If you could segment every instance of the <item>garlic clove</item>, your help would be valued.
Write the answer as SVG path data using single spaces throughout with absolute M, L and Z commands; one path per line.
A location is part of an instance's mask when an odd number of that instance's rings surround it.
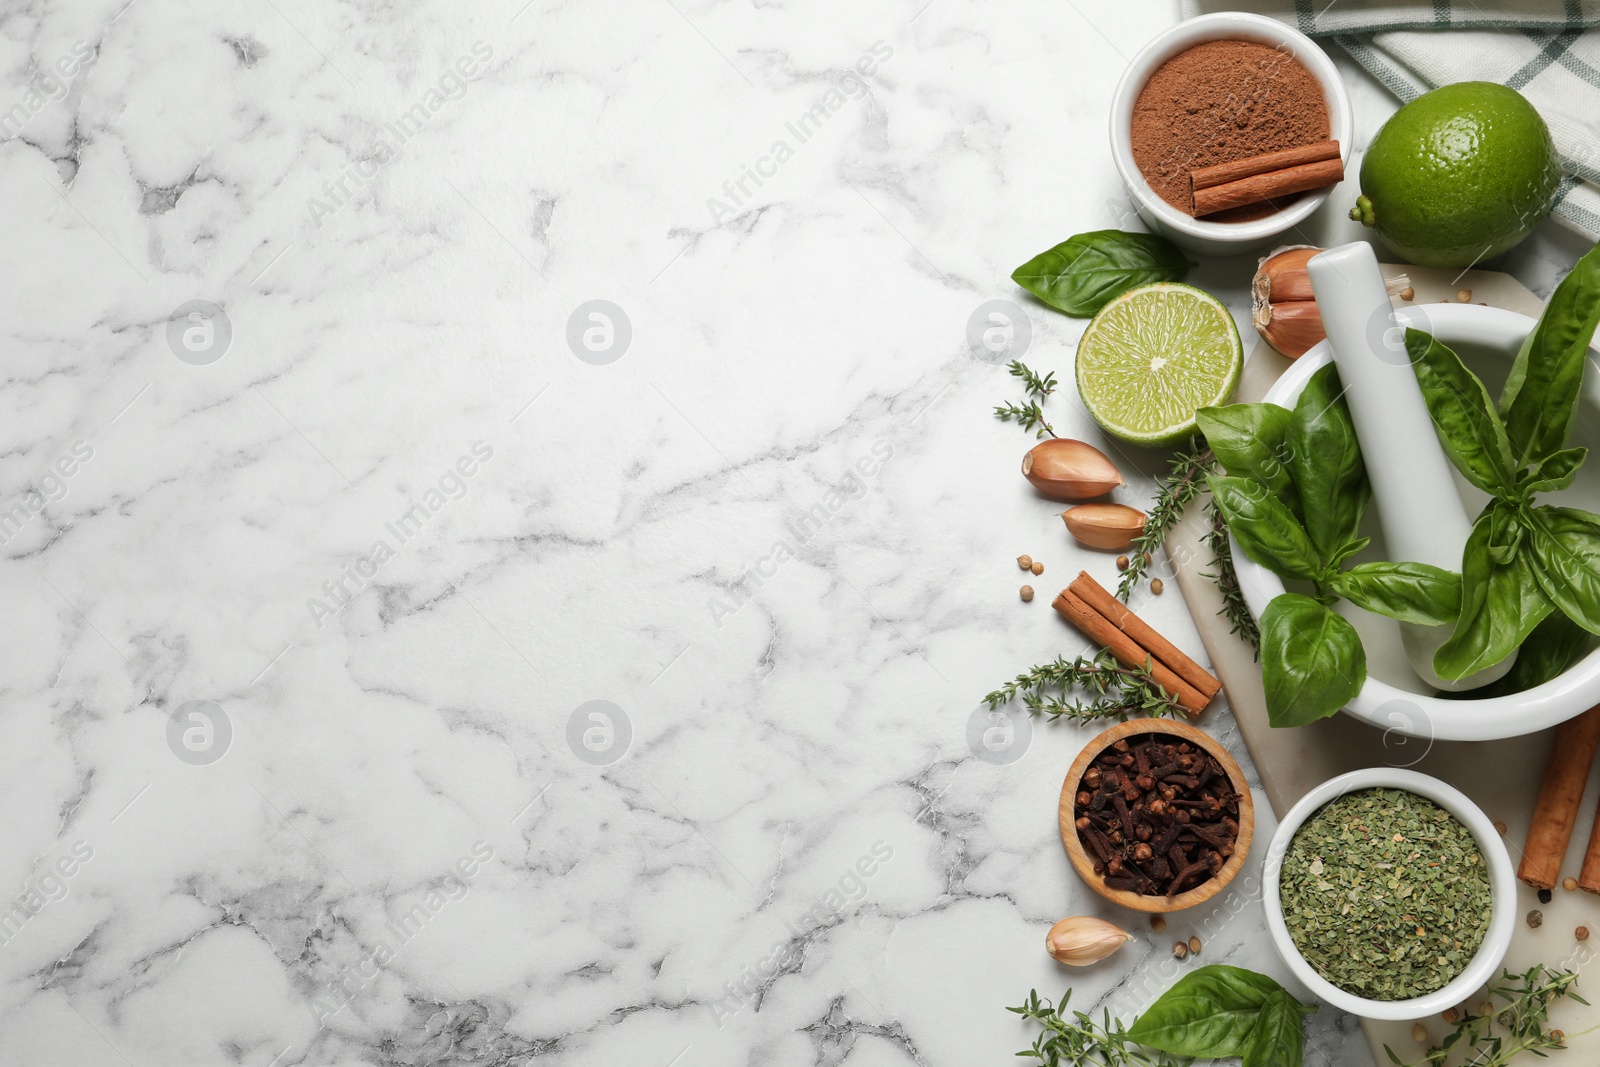
M 1256 321 L 1257 330 L 1277 352 L 1291 359 L 1296 359 L 1327 336 L 1316 301 L 1308 300 L 1267 304 L 1264 316 Z
M 1146 517 L 1143 513 L 1126 505 L 1101 503 L 1079 505 L 1061 513 L 1065 525 L 1074 538 L 1089 547 L 1111 550 L 1127 547 L 1143 530 Z
M 1306 266 L 1310 258 L 1323 250 L 1313 246 L 1291 246 L 1276 251 L 1262 262 L 1252 283 L 1252 293 L 1270 303 L 1314 300 L 1314 295 Z
M 1086 966 L 1104 959 L 1133 939 L 1132 935 L 1109 921 L 1090 916 L 1076 916 L 1063 919 L 1052 926 L 1046 937 L 1047 952 L 1057 961 L 1070 966 Z
M 1077 501 L 1100 496 L 1125 483 L 1119 471 L 1103 453 L 1085 442 L 1065 438 L 1044 440 L 1023 457 L 1021 469 L 1025 477 L 1044 495 L 1058 500 Z

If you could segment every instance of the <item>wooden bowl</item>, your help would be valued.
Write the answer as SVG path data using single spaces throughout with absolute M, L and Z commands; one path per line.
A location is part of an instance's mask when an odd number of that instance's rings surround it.
M 1160 913 L 1182 910 L 1204 902 L 1222 890 L 1244 865 L 1253 836 L 1253 801 L 1244 775 L 1237 763 L 1218 742 L 1204 732 L 1184 722 L 1171 719 L 1146 718 L 1127 721 L 1108 728 L 1085 745 L 1068 770 L 1059 801 L 1059 827 L 1067 855 L 1077 873 L 1090 888 L 1111 902 L 1136 911 Z M 1151 896 L 1108 887 L 1094 871 L 1093 860 L 1082 843 L 1075 825 L 1075 799 L 1081 778 L 1095 757 L 1119 740 L 1142 734 L 1163 734 L 1187 741 L 1217 760 L 1239 797 L 1239 831 L 1232 854 L 1209 880 L 1174 896 Z

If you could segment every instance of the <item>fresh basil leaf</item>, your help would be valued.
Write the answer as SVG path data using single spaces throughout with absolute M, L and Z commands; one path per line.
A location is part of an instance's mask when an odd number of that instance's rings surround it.
M 1302 1067 L 1304 1042 L 1303 1015 L 1299 1003 L 1286 992 L 1280 991 L 1271 995 L 1263 1006 L 1242 1053 L 1242 1067 Z
M 1487 510 L 1475 521 L 1463 553 L 1461 610 L 1454 631 L 1434 655 L 1434 671 L 1443 679 L 1458 679 L 1500 663 L 1527 638 L 1529 634 L 1554 608 L 1554 604 L 1544 595 L 1528 564 L 1529 551 L 1520 551 L 1504 564 L 1495 562 L 1490 553 L 1490 529 L 1493 512 L 1511 507 L 1500 502 Z
M 1139 1044 L 1178 1055 L 1202 1058 L 1218 1058 L 1242 1055 L 1263 1006 L 1275 995 L 1284 994 L 1281 986 L 1270 977 L 1228 965 L 1210 965 L 1191 972 L 1161 995 L 1131 1026 L 1128 1037 Z
M 1180 281 L 1194 265 L 1174 244 L 1157 235 L 1108 230 L 1078 234 L 1029 260 L 1012 273 L 1013 280 L 1049 305 L 1072 316 L 1091 316 L 1120 294 L 1140 285 L 1165 281 Z
M 1371 493 L 1355 431 L 1335 365 L 1330 364 L 1313 373 L 1295 405 L 1289 435 L 1291 477 L 1299 493 L 1306 531 L 1321 560 L 1331 559 L 1341 547 L 1355 538 Z
M 1337 568 L 1345 560 L 1365 549 L 1370 543 L 1371 538 L 1358 538 L 1340 547 L 1328 562 L 1330 567 Z
M 1357 565 L 1334 576 L 1331 582 L 1333 591 L 1364 609 L 1402 621 L 1428 625 L 1445 625 L 1455 622 L 1461 608 L 1461 578 L 1459 574 L 1417 562 L 1371 562 Z
M 1481 381 L 1465 367 L 1455 352 L 1427 333 L 1407 328 L 1406 345 L 1421 390 L 1440 441 L 1453 464 L 1472 484 L 1492 494 L 1507 495 L 1514 487 L 1516 469 L 1507 432 Z
M 1244 554 L 1282 576 L 1314 580 L 1321 576 L 1322 566 L 1304 528 L 1284 504 L 1259 483 L 1249 478 L 1214 475 L 1207 477 L 1213 497 Z
M 1571 620 L 1592 633 L 1600 634 L 1600 518 L 1578 510 L 1544 506 L 1532 509 L 1531 535 L 1522 553 L 1529 561 L 1534 578 L 1545 595 Z
M 1228 475 L 1253 478 L 1264 485 L 1294 512 L 1298 512 L 1298 497 L 1288 470 L 1288 437 L 1292 416 L 1289 410 L 1274 404 L 1258 403 L 1201 408 L 1197 413 L 1198 427 Z
M 1499 680 L 1487 686 L 1459 693 L 1439 693 L 1444 698 L 1479 699 L 1521 693 L 1558 677 L 1587 652 L 1592 643 L 1589 634 L 1559 611 L 1554 611 L 1536 626 L 1519 648 L 1517 661 L 1510 672 Z
M 1553 292 L 1535 328 L 1519 352 L 1501 397 L 1500 409 L 1518 463 L 1542 461 L 1564 447 L 1577 403 L 1588 347 L 1600 322 L 1600 244 L 1583 256 Z
M 1300 726 L 1334 714 L 1358 693 L 1367 676 L 1365 652 L 1354 626 L 1331 609 L 1306 596 L 1286 592 L 1272 599 L 1261 618 L 1263 679 L 1270 724 L 1275 727 Z
M 1546 457 L 1518 478 L 1519 488 L 1527 494 L 1550 491 L 1558 491 L 1569 487 L 1574 480 L 1577 469 L 1586 458 L 1587 449 L 1582 446 L 1558 451 Z

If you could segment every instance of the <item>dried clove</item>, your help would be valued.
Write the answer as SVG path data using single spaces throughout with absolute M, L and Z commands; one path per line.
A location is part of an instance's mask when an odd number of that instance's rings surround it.
M 1239 799 L 1222 767 L 1212 756 L 1168 735 L 1152 734 L 1118 741 L 1098 754 L 1084 774 L 1075 795 L 1074 823 L 1096 870 L 1110 888 L 1170 897 L 1214 878 L 1235 851 L 1239 830 Z

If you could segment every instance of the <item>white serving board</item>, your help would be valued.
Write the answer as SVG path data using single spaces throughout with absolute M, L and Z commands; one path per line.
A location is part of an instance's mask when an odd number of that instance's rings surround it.
M 1202 542 L 1207 523 L 1204 507 L 1192 507 L 1174 532 L 1171 543 L 1191 550 L 1170 552 L 1180 588 L 1216 670 L 1275 814 L 1281 815 L 1314 785 L 1345 771 L 1371 766 L 1406 766 L 1441 778 L 1467 793 L 1490 817 L 1507 825 L 1506 841 L 1514 862 L 1518 862 L 1551 744 L 1551 730 L 1494 742 L 1430 742 L 1380 730 L 1342 714 L 1304 728 L 1275 730 L 1268 724 L 1259 666 L 1249 645 L 1229 631 L 1216 587 L 1204 575 L 1211 557 Z M 1517 972 L 1537 963 L 1580 970 L 1600 953 L 1600 897 L 1556 887 L 1551 904 L 1540 904 L 1534 891 L 1519 882 L 1518 923 L 1506 966 Z M 1459 288 L 1471 289 L 1473 300 L 1537 317 L 1543 303 L 1510 275 L 1494 272 L 1384 266 L 1386 277 L 1403 271 L 1411 277 L 1417 303 L 1454 299 Z M 1257 402 L 1290 364 L 1262 342 L 1248 360 L 1235 400 Z M 1382 1048 L 1387 1042 L 1406 1063 L 1420 1058 L 1427 1047 L 1411 1038 L 1412 1024 L 1365 1020 L 1363 1025 L 1377 1064 L 1389 1064 Z M 1552 1025 L 1572 1035 L 1600 1024 L 1600 969 L 1579 979 L 1578 989 L 1595 1007 L 1566 1003 L 1552 1013 Z M 1577 875 L 1600 798 L 1600 772 L 1592 769 L 1583 805 L 1563 867 L 1563 877 Z M 1600 1064 L 1600 1030 L 1570 1039 L 1568 1051 L 1552 1054 L 1551 1064 Z M 1449 1030 L 1438 1015 L 1423 1020 L 1434 1042 Z M 1543 926 L 1533 930 L 1520 918 L 1536 907 L 1544 913 Z M 1597 936 L 1581 946 L 1573 933 L 1579 925 L 1588 926 Z

